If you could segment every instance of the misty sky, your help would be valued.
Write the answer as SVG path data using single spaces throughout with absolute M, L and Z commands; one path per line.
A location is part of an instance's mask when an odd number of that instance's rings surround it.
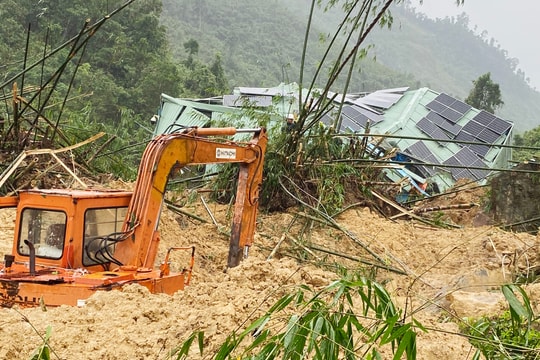
M 469 16 L 469 20 L 472 30 L 476 25 L 478 34 L 485 30 L 488 34 L 487 39 L 493 38 L 499 43 L 501 48 L 508 51 L 508 57 L 519 59 L 519 68 L 524 71 L 526 78 L 530 78 L 531 86 L 540 89 L 540 42 L 536 37 L 540 23 L 539 17 L 540 11 L 540 0 L 465 0 L 465 5 L 457 6 L 455 0 L 424 0 L 422 5 L 417 6 L 417 12 L 422 12 L 433 18 L 442 18 L 459 14 L 465 12 Z M 412 4 L 418 4 L 418 0 L 413 0 Z

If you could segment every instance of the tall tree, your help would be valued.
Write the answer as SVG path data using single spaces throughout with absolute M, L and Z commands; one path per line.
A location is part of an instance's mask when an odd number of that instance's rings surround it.
M 491 75 L 489 72 L 480 76 L 478 79 L 473 81 L 473 85 L 474 85 L 465 101 L 468 104 L 478 109 L 481 109 L 493 113 L 504 104 L 501 96 L 501 92 L 498 84 L 494 83 L 491 79 Z
M 223 70 L 221 55 L 217 53 L 214 61 L 210 68 L 210 70 L 216 79 L 216 87 L 217 85 L 216 93 L 226 93 L 231 89 L 229 89 L 224 69 Z

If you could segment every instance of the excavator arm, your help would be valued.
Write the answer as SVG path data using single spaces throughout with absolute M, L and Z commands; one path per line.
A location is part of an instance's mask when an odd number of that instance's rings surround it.
M 237 266 L 242 258 L 242 250 L 247 256 L 247 250 L 253 242 L 258 207 L 259 193 L 262 180 L 263 164 L 267 141 L 267 137 L 265 128 L 253 130 L 238 130 L 234 128 L 191 128 L 178 133 L 159 135 L 149 143 L 142 157 L 135 186 L 123 230 L 126 238 L 117 244 L 113 257 L 123 265 L 149 268 L 153 267 L 159 242 L 158 225 L 168 179 L 171 172 L 189 165 L 225 163 L 238 163 L 240 167 L 231 232 L 228 267 Z M 248 143 L 240 143 L 210 139 L 205 136 L 225 136 L 247 131 L 255 133 Z

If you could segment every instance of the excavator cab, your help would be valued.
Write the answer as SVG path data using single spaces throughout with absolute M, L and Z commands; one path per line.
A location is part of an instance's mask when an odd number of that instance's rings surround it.
M 101 270 L 108 270 L 113 259 L 113 255 L 116 243 L 114 235 L 120 232 L 124 222 L 132 193 L 123 191 L 94 191 L 62 190 L 32 190 L 24 191 L 19 194 L 19 202 L 17 210 L 16 227 L 17 232 L 13 250 L 15 264 L 30 262 L 32 256 L 37 267 L 57 266 L 69 269 L 81 269 L 90 271 Z

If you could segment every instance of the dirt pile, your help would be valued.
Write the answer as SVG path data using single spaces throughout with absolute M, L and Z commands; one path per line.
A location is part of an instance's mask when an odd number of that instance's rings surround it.
M 362 271 L 366 267 L 361 261 L 374 259 L 364 249 L 369 249 L 392 267 L 403 270 L 407 275 L 379 269 L 376 277 L 386 283 L 398 306 L 409 309 L 422 324 L 430 329 L 427 333 L 418 332 L 418 359 L 465 359 L 471 357 L 471 348 L 466 339 L 457 334 L 458 328 L 451 319 L 501 311 L 505 305 L 497 289 L 500 284 L 511 280 L 512 274 L 525 264 L 524 259 L 535 259 L 538 252 L 538 239 L 533 235 L 508 233 L 489 226 L 442 229 L 403 219 L 389 221 L 367 208 L 351 208 L 336 218 L 341 230 L 315 223 L 310 224 L 310 231 L 306 232 L 305 219 L 294 210 L 277 214 L 260 214 L 255 243 L 248 258 L 237 267 L 226 271 L 228 238 L 219 232 L 228 230 L 231 210 L 225 205 L 210 204 L 209 209 L 218 225 L 200 203 L 183 207 L 185 211 L 208 221 L 203 222 L 195 218 L 165 210 L 161 220 L 162 243 L 158 261 L 162 259 L 168 246 L 196 245 L 196 261 L 191 285 L 172 296 L 150 294 L 140 286 L 130 286 L 122 291 L 101 292 L 88 299 L 85 306 L 41 309 L 2 309 L 0 359 L 27 359 L 41 343 L 47 328 L 51 329 L 50 344 L 54 352 L 52 358 L 69 359 L 165 359 L 167 352 L 179 345 L 194 331 L 200 330 L 205 332 L 205 358 L 213 358 L 213 352 L 233 330 L 241 329 L 262 314 L 282 295 L 302 284 L 317 288 L 328 284 L 338 277 L 332 272 L 322 270 L 312 264 L 318 261 L 338 262 L 352 271 Z M 0 211 L 0 251 L 10 252 L 13 222 L 12 213 Z M 300 264 L 294 257 L 309 260 Z M 540 289 L 531 286 L 530 291 L 538 293 Z M 194 347 L 193 358 L 198 358 Z

